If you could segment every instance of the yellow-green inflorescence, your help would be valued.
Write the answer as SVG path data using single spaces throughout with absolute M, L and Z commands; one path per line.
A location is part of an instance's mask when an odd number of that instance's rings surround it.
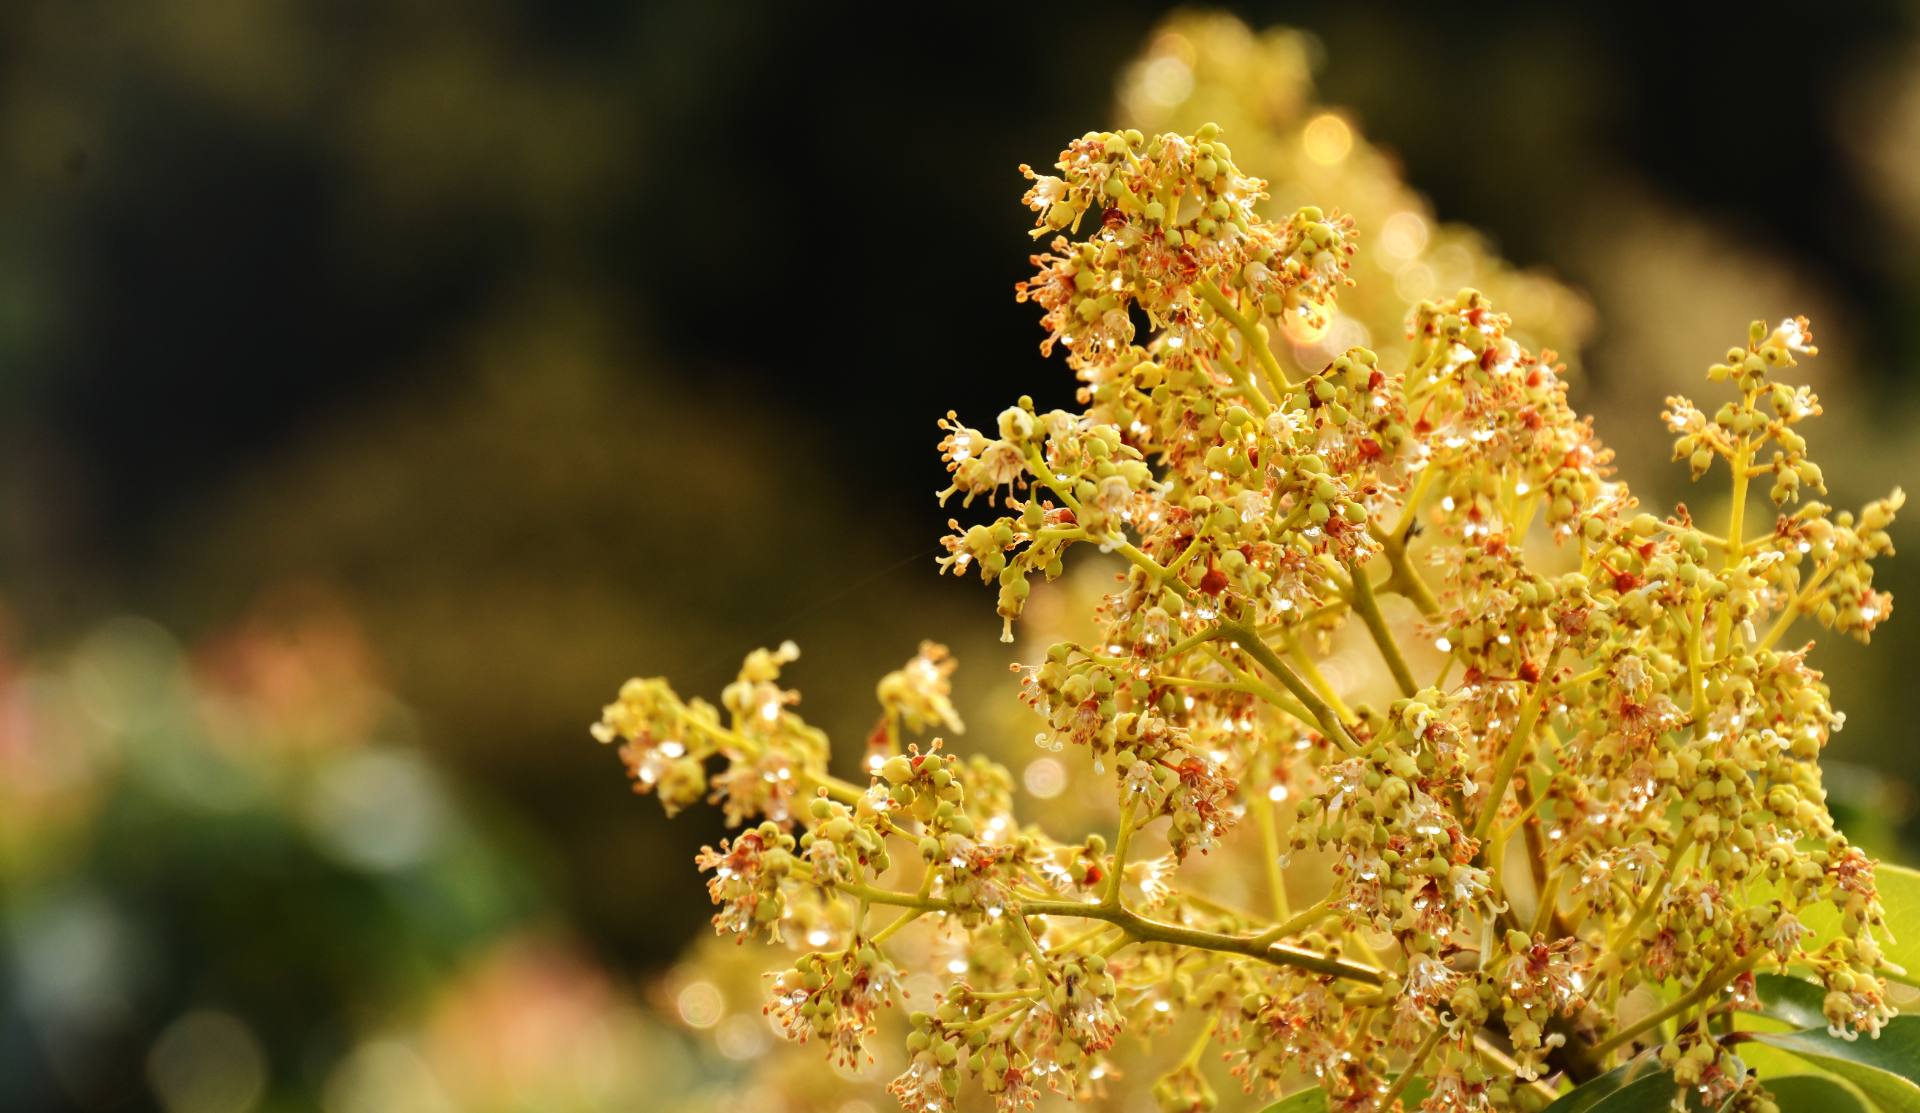
M 1271 332 L 1327 314 L 1345 282 L 1357 231 L 1332 209 L 1304 208 L 1277 224 L 1257 215 L 1264 184 L 1241 171 L 1216 128 L 1189 136 L 1094 132 L 1074 141 L 1025 194 L 1047 248 L 1019 290 L 1078 379 L 1080 410 L 1039 412 L 1024 398 L 983 431 L 949 414 L 940 446 L 957 500 L 989 511 L 946 537 L 942 567 L 994 583 L 1006 625 L 1078 549 L 1124 559 L 1094 644 L 1059 643 L 1022 672 L 1049 745 L 1084 748 L 1117 797 L 1118 836 L 1060 843 L 1012 816 L 1009 773 L 920 736 L 958 730 L 945 651 L 932 643 L 878 686 L 883 711 L 857 784 L 829 774 L 827 740 L 799 719 L 778 675 L 796 651 L 755 652 L 718 707 L 679 700 L 661 680 L 629 681 L 594 731 L 670 809 L 709 797 L 745 832 L 702 855 L 722 932 L 803 939 L 810 949 L 773 983 L 771 1011 L 794 1037 L 817 1037 L 848 1063 L 903 991 L 889 942 L 909 929 L 965 933 L 964 957 L 937 998 L 911 1003 L 910 1064 L 891 1087 L 909 1110 L 950 1110 L 970 1075 L 1006 1110 L 1030 1109 L 1041 1092 L 1096 1092 L 1115 1041 L 1200 1014 L 1195 1049 L 1153 1088 L 1165 1109 L 1211 1109 L 1214 1093 L 1195 1063 L 1211 1047 L 1252 1092 L 1318 1084 L 1337 1110 L 1395 1109 L 1420 1078 L 1425 1111 L 1502 1110 L 1651 1048 L 1708 1107 L 1765 1108 L 1761 1090 L 1718 1037 L 1727 1011 L 1754 1007 L 1756 974 L 1787 969 L 1819 981 L 1833 1032 L 1872 1036 L 1888 1018 L 1873 860 L 1848 843 L 1827 812 L 1816 759 L 1842 719 L 1793 631 L 1801 616 L 1865 640 L 1892 606 L 1871 580 L 1901 495 L 1834 512 L 1799 429 L 1818 401 L 1776 378 L 1814 350 L 1806 320 L 1755 325 L 1707 376 L 1730 398 L 1711 412 L 1674 397 L 1665 416 L 1696 479 L 1725 468 L 1733 491 L 1723 525 L 1640 509 L 1587 423 L 1571 410 L 1552 353 L 1523 351 L 1499 310 L 1474 290 L 1412 308 L 1403 367 L 1356 347 L 1311 374 L 1289 376 L 1270 345 Z M 1182 889 L 1176 868 L 1190 855 L 1265 833 L 1273 910 L 1254 914 Z M 1372 645 L 1398 696 L 1352 704 L 1315 665 L 1315 650 L 1351 622 Z M 1310 858 L 1330 884 L 1314 903 L 1290 908 L 1281 881 Z M 1171 856 L 1143 862 L 1129 848 L 1155 825 Z M 1749 517 L 1760 482 L 1776 513 Z

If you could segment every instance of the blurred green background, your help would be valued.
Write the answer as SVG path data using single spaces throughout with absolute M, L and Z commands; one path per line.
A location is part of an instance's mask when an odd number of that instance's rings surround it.
M 962 708 L 1005 694 L 998 621 L 977 585 L 935 578 L 936 418 L 952 407 L 978 421 L 1021 393 L 1065 403 L 1071 379 L 1039 358 L 1033 315 L 1010 298 L 1029 252 L 1016 165 L 1048 162 L 1066 138 L 1115 121 L 1119 81 L 1152 91 L 1169 73 L 1129 69 L 1165 12 L 1123 3 L 887 12 L 850 6 L 476 0 L 17 0 L 0 7 L 0 1046 L 0 1108 L 30 1110 L 643 1109 L 758 1051 L 765 1030 L 719 1028 L 721 1058 L 658 1017 L 700 1024 L 669 968 L 709 911 L 689 858 L 717 821 L 637 803 L 583 726 L 627 674 L 667 674 L 687 693 L 713 693 L 749 647 L 796 639 L 808 716 L 844 739 L 869 726 L 871 682 L 931 636 L 956 646 Z M 1554 303 L 1587 408 L 1643 498 L 1688 498 L 1655 417 L 1757 316 L 1812 315 L 1824 354 L 1806 368 L 1827 404 L 1812 441 L 1841 506 L 1920 475 L 1920 38 L 1915 5 L 1869 3 L 1815 16 L 1784 6 L 1688 28 L 1662 7 L 1229 4 L 1252 25 L 1297 27 L 1301 75 L 1449 221 L 1475 226 L 1504 257 L 1579 291 Z M 1910 678 L 1920 626 L 1900 615 L 1869 650 L 1828 641 L 1820 656 L 1851 724 L 1829 753 L 1837 810 L 1875 850 L 1912 858 Z M 1896 558 L 1882 582 L 1907 599 L 1920 567 Z

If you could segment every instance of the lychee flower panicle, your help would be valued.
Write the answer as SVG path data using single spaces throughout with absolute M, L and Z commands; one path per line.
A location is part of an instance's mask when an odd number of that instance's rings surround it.
M 908 1110 L 952 1110 L 970 1078 L 1004 1111 L 1030 1109 L 1042 1093 L 1093 1094 L 1123 1043 L 1177 1029 L 1195 1048 L 1154 1085 L 1165 1102 L 1211 1102 L 1202 1054 L 1225 1055 L 1241 1085 L 1264 1096 L 1317 1085 L 1335 1110 L 1391 1109 L 1418 1076 L 1432 1113 L 1511 1108 L 1649 1050 L 1677 1081 L 1715 1099 L 1765 1100 L 1725 1034 L 1764 973 L 1816 982 L 1834 1034 L 1872 1037 L 1891 1017 L 1875 861 L 1845 838 L 1828 811 L 1818 757 L 1843 720 L 1812 660 L 1803 619 L 1866 641 L 1892 609 L 1873 577 L 1903 495 L 1836 511 L 1804 433 L 1821 402 L 1783 377 L 1816 351 L 1808 321 L 1757 322 L 1707 373 L 1719 402 L 1668 401 L 1676 459 L 1731 488 L 1714 522 L 1642 508 L 1589 421 L 1572 410 L 1558 360 L 1521 342 L 1512 319 L 1474 289 L 1408 307 L 1406 345 L 1390 358 L 1359 346 L 1304 364 L 1280 335 L 1336 316 L 1359 233 L 1336 209 L 1306 206 L 1276 220 L 1216 127 L 1186 133 L 1088 132 L 1029 180 L 1024 201 L 1046 246 L 1017 292 L 1079 383 L 1076 407 L 1043 410 L 1024 397 L 976 428 L 950 413 L 939 425 L 953 511 L 939 568 L 991 584 L 1006 639 L 1038 587 L 1084 562 L 1113 575 L 1086 640 L 1058 640 L 1018 668 L 1041 746 L 1088 769 L 1111 825 L 1076 835 L 1021 821 L 1006 768 L 954 752 L 953 660 L 932 642 L 877 684 L 879 714 L 851 781 L 832 773 L 826 737 L 803 721 L 781 675 L 798 657 L 792 646 L 751 654 L 717 706 L 679 699 L 662 680 L 629 681 L 592 730 L 669 810 L 709 797 L 743 833 L 701 854 L 721 933 L 773 935 L 808 949 L 772 983 L 769 1010 L 785 1031 L 853 1064 L 915 973 L 943 987 L 906 1018 L 908 1065 L 889 1087 Z

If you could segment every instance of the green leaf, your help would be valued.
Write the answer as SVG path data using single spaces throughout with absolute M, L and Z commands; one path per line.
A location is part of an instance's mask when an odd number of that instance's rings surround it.
M 1905 976 L 1888 976 L 1907 985 L 1920 985 L 1920 871 L 1883 862 L 1875 866 L 1876 886 L 1889 924 L 1896 938 L 1890 942 L 1883 941 L 1883 950 L 1888 961 L 1905 969 Z
M 1328 1113 L 1329 1107 L 1327 1096 L 1322 1089 L 1316 1087 L 1289 1096 L 1267 1107 L 1262 1113 Z
M 1823 1029 L 1827 1023 L 1822 1008 L 1826 990 L 1818 984 L 1799 977 L 1777 974 L 1760 974 L 1755 980 L 1762 1007 L 1759 1014 L 1786 1024 L 1795 1029 Z
M 1619 1093 L 1647 1083 L 1664 1079 L 1668 1083 L 1666 1093 L 1669 1099 L 1673 1091 L 1672 1080 L 1659 1071 L 1658 1064 L 1649 1057 L 1633 1061 L 1588 1081 L 1556 1099 L 1542 1113 L 1598 1113 L 1602 1103 Z M 1640 1108 L 1633 1105 L 1605 1108 L 1620 1113 Z
M 1891 942 L 1881 939 L 1883 952 L 1888 962 L 1904 969 L 1906 974 L 1883 973 L 1889 980 L 1920 987 L 1920 871 L 1883 861 L 1875 865 L 1876 887 L 1889 924 L 1896 938 Z M 1813 932 L 1802 944 L 1810 951 L 1840 937 L 1840 914 L 1831 901 L 1821 901 L 1797 910 L 1800 921 Z M 1779 895 L 1777 886 L 1764 882 L 1756 887 L 1756 899 L 1763 902 Z
M 1878 1039 L 1864 1037 L 1850 1041 L 1831 1036 L 1823 1029 L 1811 1029 L 1799 1032 L 1758 1034 L 1752 1038 L 1758 1042 L 1787 1051 L 1854 1084 L 1885 1113 L 1920 1113 L 1920 1017 L 1900 1016 L 1885 1024 Z
M 1821 1113 L 1868 1113 L 1867 1108 L 1854 1093 L 1830 1078 L 1808 1075 L 1794 1075 L 1785 1077 L 1764 1080 L 1763 1084 L 1773 1096 L 1776 1104 L 1784 1111 L 1806 1110 Z
M 1329 1102 L 1323 1090 L 1317 1087 L 1291 1095 L 1266 1108 L 1262 1113 L 1328 1113 Z M 1425 1078 L 1417 1076 L 1409 1081 L 1398 1096 L 1398 1100 L 1407 1108 L 1413 1109 L 1429 1094 L 1429 1083 Z
M 1633 1081 L 1606 1095 L 1590 1107 L 1590 1113 L 1669 1113 L 1675 1095 L 1680 1091 L 1680 1087 L 1670 1074 L 1662 1072 Z

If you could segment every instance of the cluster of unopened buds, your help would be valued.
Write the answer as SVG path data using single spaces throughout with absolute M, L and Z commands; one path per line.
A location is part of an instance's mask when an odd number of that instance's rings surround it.
M 771 1010 L 793 1036 L 821 1038 L 847 1062 L 902 990 L 890 947 L 908 929 L 966 937 L 934 999 L 910 1003 L 909 1066 L 891 1088 L 909 1110 L 950 1110 L 969 1075 L 1005 1110 L 1030 1109 L 1041 1092 L 1098 1092 L 1114 1040 L 1187 1024 L 1193 1048 L 1152 1090 L 1167 1110 L 1211 1109 L 1215 1093 L 1198 1065 L 1209 1050 L 1257 1094 L 1317 1085 L 1337 1110 L 1537 1108 L 1562 1088 L 1649 1051 L 1704 1108 L 1767 1109 L 1726 1022 L 1756 1004 L 1756 976 L 1790 974 L 1817 991 L 1834 1034 L 1872 1037 L 1889 1018 L 1875 864 L 1834 827 L 1816 759 L 1842 720 L 1793 629 L 1802 617 L 1864 640 L 1892 608 L 1872 579 L 1900 493 L 1849 514 L 1803 498 L 1825 492 L 1798 426 L 1820 410 L 1811 392 L 1775 379 L 1815 350 L 1804 318 L 1754 328 L 1708 375 L 1732 394 L 1713 414 L 1675 397 L 1666 418 L 1695 477 L 1726 468 L 1732 492 L 1718 533 L 1683 508 L 1642 511 L 1586 422 L 1570 410 L 1554 358 L 1510 340 L 1507 319 L 1475 291 L 1413 307 L 1404 367 L 1357 348 L 1316 369 L 1286 368 L 1269 339 L 1272 329 L 1333 313 L 1357 231 L 1337 214 L 1309 207 L 1278 223 L 1257 214 L 1264 184 L 1240 171 L 1215 128 L 1191 136 L 1094 133 L 1073 141 L 1025 197 L 1049 246 L 1020 290 L 1079 380 L 1080 409 L 1040 412 L 1024 398 L 982 431 L 949 415 L 941 448 L 962 503 L 985 503 L 990 516 L 945 537 L 944 569 L 994 582 L 1009 630 L 1038 582 L 1060 576 L 1072 550 L 1119 556 L 1094 644 L 1060 643 L 1022 671 L 1048 747 L 1081 748 L 1115 793 L 1117 835 L 1062 843 L 1014 818 L 1007 771 L 918 736 L 958 732 L 945 651 L 933 644 L 878 685 L 883 712 L 853 782 L 829 772 L 827 745 L 777 683 L 792 648 L 753 654 L 718 708 L 633 680 L 594 730 L 671 810 L 705 795 L 751 829 L 703 855 L 721 932 L 779 935 L 808 951 L 773 982 Z M 1257 913 L 1182 887 L 1169 872 L 1232 839 L 1254 847 L 1269 908 Z M 1380 664 L 1376 689 L 1340 691 L 1315 662 L 1350 623 Z M 1749 519 L 1754 481 L 1766 480 L 1774 516 Z M 1149 838 L 1171 853 L 1148 864 L 1136 852 Z

